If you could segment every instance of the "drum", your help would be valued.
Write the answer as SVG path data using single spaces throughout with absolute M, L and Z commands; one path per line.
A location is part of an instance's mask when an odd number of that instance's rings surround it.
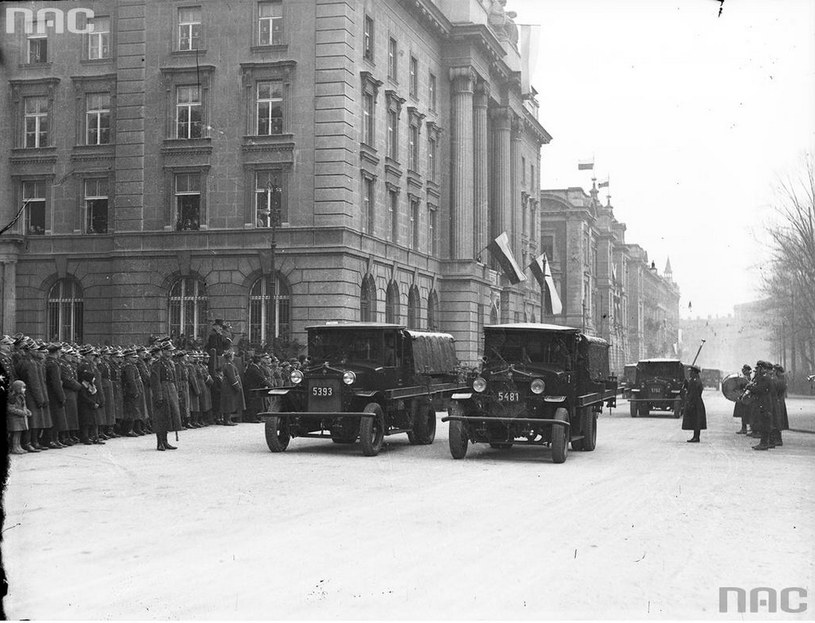
M 721 390 L 725 398 L 731 401 L 735 402 L 739 400 L 743 393 L 748 381 L 746 378 L 738 374 L 731 374 L 724 378 L 721 383 Z

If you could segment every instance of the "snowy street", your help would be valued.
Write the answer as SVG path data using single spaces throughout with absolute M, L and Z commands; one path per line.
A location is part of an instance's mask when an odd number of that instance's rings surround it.
M 294 438 L 285 454 L 271 454 L 266 447 L 261 423 L 180 432 L 177 452 L 155 452 L 155 437 L 113 439 L 104 446 L 79 446 L 12 458 L 5 502 L 3 560 L 10 587 L 4 608 L 9 619 L 170 619 L 649 618 L 738 618 L 737 613 L 719 614 L 719 586 L 797 588 L 815 589 L 815 433 L 785 431 L 783 447 L 764 452 L 750 450 L 757 441 L 738 435 L 731 404 L 716 390 L 705 390 L 709 424 L 700 444 L 686 444 L 689 434 L 668 414 L 631 419 L 625 399 L 600 417 L 595 452 L 570 452 L 565 465 L 552 464 L 549 449 L 528 446 L 496 451 L 485 445 L 471 446 L 465 460 L 452 460 L 447 446 L 447 425 L 439 422 L 435 444 L 411 447 L 405 435 L 389 437 L 379 457 L 364 458 L 358 446 Z M 789 400 L 790 427 L 815 432 L 815 398 Z M 812 603 L 804 614 L 774 616 L 812 618 Z

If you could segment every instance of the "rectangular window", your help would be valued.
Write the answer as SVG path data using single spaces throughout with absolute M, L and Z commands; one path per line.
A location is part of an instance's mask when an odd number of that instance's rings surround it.
M 201 7 L 187 7 L 178 9 L 178 50 L 184 51 L 200 49 L 201 35 L 202 28 L 201 11 Z
M 554 236 L 548 235 L 544 235 L 542 238 L 542 250 L 551 262 L 554 258 Z
M 186 139 L 201 138 L 203 125 L 202 105 L 200 97 L 200 90 L 198 86 L 178 86 L 177 91 L 176 118 L 177 138 Z
M 533 192 L 536 192 L 535 177 L 535 167 L 534 165 L 530 165 L 530 186 Z
M 526 158 L 522 156 L 521 161 L 522 159 L 522 165 L 521 163 L 522 169 L 522 183 L 526 184 Z
M 363 94 L 363 142 L 368 145 L 374 147 L 374 98 L 373 94 L 367 92 Z
M 418 126 L 414 124 L 410 124 L 409 143 L 409 162 L 408 169 L 418 172 L 419 170 L 419 141 L 420 139 Z
M 270 1 L 262 2 L 258 3 L 259 29 L 258 44 L 262 46 L 265 45 L 279 45 L 283 43 L 283 27 L 282 4 L 279 0 L 274 2 Z
M 27 148 L 38 148 L 48 146 L 48 125 L 49 103 L 47 97 L 27 97 L 24 101 L 24 146 Z
M 256 227 L 263 228 L 275 227 L 288 220 L 287 214 L 284 213 L 283 198 L 283 181 L 280 171 L 257 171 L 256 176 Z
M 394 243 L 398 243 L 399 239 L 398 232 L 399 223 L 398 212 L 398 193 L 394 190 L 389 191 L 391 224 L 391 239 Z
M 275 135 L 283 134 L 283 102 L 282 91 L 283 85 L 281 81 L 265 81 L 257 83 L 257 134 L 262 136 Z
M 91 234 L 103 234 L 108 232 L 108 207 L 109 203 L 108 192 L 108 182 L 107 178 L 100 178 L 96 179 L 86 179 L 84 182 L 84 195 L 86 215 L 86 233 Z
M 48 62 L 48 43 L 46 34 L 38 31 L 39 26 L 37 22 L 33 22 L 31 26 L 32 30 L 27 36 L 27 63 L 32 64 Z
M 436 111 L 436 76 L 432 73 L 430 73 L 428 83 L 429 105 L 430 110 Z
M 428 169 L 427 173 L 428 179 L 435 182 L 436 180 L 436 172 L 437 150 L 437 140 L 432 136 L 428 138 Z
M 364 21 L 363 45 L 364 45 L 363 55 L 366 60 L 373 61 L 374 59 L 374 22 L 372 18 L 366 15 Z
M 394 81 L 398 80 L 397 71 L 397 66 L 398 52 L 397 43 L 394 38 L 389 38 L 388 55 L 388 78 Z
M 194 230 L 200 229 L 201 191 L 200 173 L 180 173 L 175 176 L 176 225 L 177 231 Z
M 45 182 L 41 180 L 23 182 L 23 199 L 26 204 L 24 227 L 27 235 L 45 235 L 46 221 L 45 217 L 46 209 L 46 199 Z
M 418 97 L 418 60 L 413 56 L 410 57 L 409 74 L 409 92 L 410 96 L 414 98 Z
M 419 249 L 419 238 L 420 216 L 420 203 L 418 199 L 411 199 L 411 239 L 412 249 L 417 250 Z
M 110 97 L 109 93 L 93 93 L 86 96 L 86 144 L 93 145 L 110 144 Z
M 372 178 L 364 177 L 363 180 L 363 230 L 365 233 L 372 234 L 374 233 L 374 181 Z
M 387 134 L 388 142 L 388 146 L 387 153 L 390 158 L 394 160 L 398 160 L 398 112 L 389 109 L 387 118 L 388 120 Z
M 110 21 L 109 17 L 97 17 L 92 20 L 93 30 L 87 36 L 87 59 L 94 60 L 105 59 L 110 57 Z
M 429 219 L 428 227 L 429 243 L 431 254 L 436 257 L 438 253 L 437 236 L 436 234 L 437 230 L 437 211 L 434 206 L 429 205 L 428 214 Z

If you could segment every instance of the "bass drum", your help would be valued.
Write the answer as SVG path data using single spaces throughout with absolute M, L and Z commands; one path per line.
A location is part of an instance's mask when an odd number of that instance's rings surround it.
M 748 382 L 746 378 L 738 374 L 731 374 L 724 378 L 721 383 L 721 390 L 724 397 L 731 401 L 736 402 L 740 399 Z

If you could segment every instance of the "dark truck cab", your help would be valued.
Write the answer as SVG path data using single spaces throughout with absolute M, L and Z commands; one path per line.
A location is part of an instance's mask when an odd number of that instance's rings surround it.
M 452 458 L 459 459 L 466 455 L 468 443 L 489 443 L 492 448 L 509 448 L 514 444 L 551 445 L 553 462 L 560 463 L 566 461 L 569 442 L 574 450 L 593 451 L 596 445 L 597 414 L 601 412 L 604 403 L 611 407 L 616 404 L 617 385 L 616 378 L 609 375 L 608 343 L 604 340 L 587 336 L 575 328 L 535 323 L 519 323 L 484 326 L 484 358 L 480 371 L 470 377 L 468 388 L 453 393 L 448 415 L 441 420 L 450 422 L 449 445 Z
M 363 454 L 370 457 L 379 453 L 385 435 L 407 433 L 411 444 L 431 444 L 435 438 L 436 411 L 445 409 L 450 395 L 460 384 L 456 383 L 458 362 L 452 335 L 415 331 L 396 324 L 368 323 L 346 323 L 307 327 L 309 356 L 312 364 L 304 370 L 293 370 L 286 386 L 269 390 L 270 404 L 269 411 L 258 415 L 264 420 L 267 445 L 272 452 L 285 452 L 292 437 L 330 438 L 335 443 L 352 444 L 359 438 Z
M 628 397 L 631 417 L 644 416 L 649 414 L 651 410 L 672 410 L 674 417 L 679 418 L 682 413 L 683 399 L 681 391 L 685 378 L 685 367 L 680 360 L 656 358 L 641 360 L 637 363 L 635 379 L 633 384 L 628 389 Z

